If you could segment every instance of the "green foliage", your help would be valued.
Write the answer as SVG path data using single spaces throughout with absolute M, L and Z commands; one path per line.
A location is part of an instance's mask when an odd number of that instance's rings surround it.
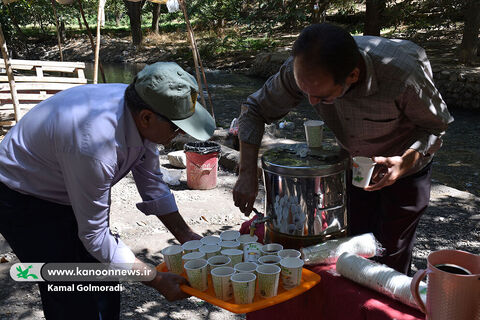
M 246 52 L 254 53 L 274 47 L 275 41 L 268 38 L 252 38 L 244 37 L 237 32 L 230 31 L 225 35 L 220 37 L 216 36 L 213 36 L 203 40 L 199 45 L 200 56 L 210 59 L 223 54 L 237 52 L 235 53 Z
M 10 43 L 12 38 L 13 31 L 12 29 L 12 25 L 8 14 L 8 10 L 6 6 L 1 1 L 0 4 L 0 23 L 2 27 L 3 32 L 6 39 L 7 43 Z
M 202 49 L 205 55 L 218 55 L 229 51 L 266 50 L 276 45 L 266 38 L 261 39 L 245 38 L 249 31 L 265 33 L 265 37 L 275 34 L 278 29 L 295 32 L 312 22 L 313 6 L 317 1 L 321 7 L 327 9 L 327 21 L 339 23 L 353 33 L 362 33 L 365 15 L 361 8 L 364 8 L 365 0 L 192 0 L 187 2 L 187 9 L 191 23 L 196 31 L 211 30 L 215 35 L 203 41 Z M 395 30 L 401 26 L 407 26 L 413 31 L 422 28 L 428 29 L 451 25 L 463 19 L 463 9 L 464 1 L 452 0 L 386 0 L 387 8 L 382 17 L 382 26 Z M 20 33 L 52 37 L 55 33 L 55 22 L 50 0 L 20 0 L 7 6 L 0 2 L 0 22 L 9 41 L 22 38 Z M 105 9 L 106 21 L 103 32 L 123 35 L 130 27 L 125 5 L 123 0 L 107 0 Z M 56 5 L 59 18 L 65 25 L 68 32 L 83 32 L 85 27 L 79 28 L 80 13 L 76 1 L 71 5 Z M 173 32 L 185 32 L 183 12 L 168 13 L 165 5 L 161 5 L 161 13 L 159 17 L 160 33 Z M 81 0 L 90 28 L 96 28 L 98 0 Z M 142 10 L 142 29 L 150 28 L 152 16 L 152 5 L 148 0 Z M 232 33 L 224 34 L 224 30 L 242 30 L 242 36 Z

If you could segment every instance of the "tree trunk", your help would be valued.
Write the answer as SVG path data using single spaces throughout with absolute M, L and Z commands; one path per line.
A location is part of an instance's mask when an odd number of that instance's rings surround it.
M 157 3 L 152 3 L 152 15 L 153 13 L 152 22 L 152 32 L 156 34 L 159 34 L 159 28 L 158 23 L 159 17 L 161 10 L 161 5 Z
M 79 16 L 77 16 L 78 23 L 80 31 L 82 29 L 83 29 L 82 23 L 81 20 Z
M 129 17 L 132 37 L 132 44 L 135 46 L 141 46 L 143 36 L 141 26 L 141 11 L 144 4 L 145 0 L 137 2 L 132 2 L 127 0 L 123 0 L 125 5 L 127 9 L 127 13 Z
M 459 49 L 459 55 L 460 61 L 466 64 L 471 64 L 477 55 L 479 43 L 480 15 L 480 0 L 469 0 L 465 8 L 465 21 L 462 42 Z
M 120 26 L 120 22 L 122 17 L 122 13 L 120 9 L 118 7 L 118 1 L 114 1 L 114 13 L 116 26 L 118 27 Z
M 383 13 L 386 7 L 386 0 L 366 0 L 366 8 L 364 28 L 364 35 L 380 36 L 381 27 L 382 23 Z
M 324 23 L 326 20 L 326 11 L 329 5 L 330 0 L 311 0 L 310 4 L 312 9 L 312 23 Z

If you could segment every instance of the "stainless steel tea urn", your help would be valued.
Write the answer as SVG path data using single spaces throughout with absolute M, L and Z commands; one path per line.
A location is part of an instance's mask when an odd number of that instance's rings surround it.
M 274 242 L 279 243 L 289 248 L 298 248 L 322 242 L 328 239 L 345 236 L 347 225 L 346 196 L 346 170 L 349 164 L 349 158 L 347 154 L 338 150 L 309 149 L 305 144 L 293 144 L 271 149 L 265 152 L 262 157 L 263 176 L 265 189 L 265 208 L 266 222 L 265 243 Z

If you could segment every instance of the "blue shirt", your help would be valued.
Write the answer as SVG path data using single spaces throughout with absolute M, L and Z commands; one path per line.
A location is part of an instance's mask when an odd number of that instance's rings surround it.
M 0 144 L 0 181 L 15 191 L 55 203 L 72 206 L 78 225 L 78 235 L 88 252 L 101 262 L 126 263 L 133 263 L 135 258 L 130 249 L 119 239 L 110 233 L 109 220 L 111 188 L 131 170 L 143 202 L 137 204 L 137 208 L 147 215 L 160 215 L 170 213 L 178 210 L 173 194 L 163 180 L 160 172 L 157 145 L 147 140 L 142 141 L 132 116 L 124 101 L 125 84 L 99 84 L 78 86 L 61 92 L 35 106 L 8 133 Z

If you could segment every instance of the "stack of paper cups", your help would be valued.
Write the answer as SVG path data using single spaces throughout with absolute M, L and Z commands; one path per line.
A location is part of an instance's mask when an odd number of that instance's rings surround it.
M 336 266 L 336 271 L 346 278 L 386 295 L 403 303 L 416 308 L 418 307 L 410 291 L 410 286 L 412 278 L 405 275 L 385 265 L 379 264 L 354 254 L 347 253 L 343 253 L 338 259 Z M 420 291 L 426 291 L 426 283 L 420 282 Z

